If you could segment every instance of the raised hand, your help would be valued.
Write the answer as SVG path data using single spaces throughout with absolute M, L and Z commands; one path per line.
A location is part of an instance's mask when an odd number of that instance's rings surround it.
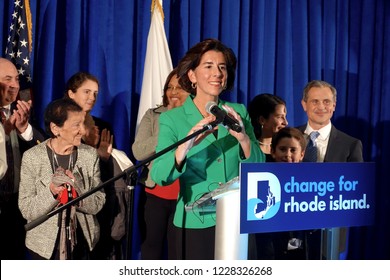
M 102 159 L 107 161 L 109 158 L 112 152 L 113 148 L 113 135 L 111 135 L 110 131 L 106 129 L 103 129 L 101 134 L 99 147 L 98 148 L 97 150 L 99 155 Z
M 13 116 L 15 117 L 15 121 L 14 125 L 16 129 L 17 129 L 19 134 L 21 134 L 27 130 L 30 113 L 32 102 L 31 100 L 27 101 L 18 100 L 16 105 L 17 109 L 13 111 Z

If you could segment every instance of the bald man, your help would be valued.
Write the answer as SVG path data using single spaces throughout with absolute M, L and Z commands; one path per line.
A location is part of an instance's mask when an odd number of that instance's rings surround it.
M 25 232 L 24 227 L 25 221 L 22 217 L 18 207 L 18 191 L 19 187 L 21 159 L 23 152 L 44 139 L 43 135 L 29 123 L 31 107 L 31 101 L 28 102 L 17 99 L 20 87 L 19 84 L 19 74 L 14 64 L 10 61 L 0 57 L 0 115 L 5 134 L 6 152 L 6 157 L 8 168 L 0 183 L 0 256 L 2 260 L 7 259 L 26 259 L 25 238 Z

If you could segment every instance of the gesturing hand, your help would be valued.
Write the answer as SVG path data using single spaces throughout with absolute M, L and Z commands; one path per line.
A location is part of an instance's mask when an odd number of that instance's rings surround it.
M 179 146 L 178 147 L 175 153 L 176 161 L 179 164 L 183 161 L 187 154 L 190 149 L 198 144 L 206 137 L 216 129 L 217 128 L 214 128 L 198 135 L 190 140 L 187 141 Z M 211 115 L 198 122 L 194 127 L 190 128 L 192 129 L 188 132 L 187 136 L 192 134 L 195 132 L 204 128 L 204 126 L 210 123 L 215 120 L 215 116 Z
M 19 133 L 23 133 L 27 129 L 32 101 L 30 100 L 26 102 L 27 101 L 18 100 L 16 105 L 17 109 L 15 110 L 14 110 L 13 114 L 15 118 L 15 126 Z
M 110 131 L 106 129 L 103 129 L 101 135 L 100 142 L 99 146 L 97 150 L 99 155 L 103 160 L 107 161 L 109 158 L 112 152 L 113 148 L 113 135 L 111 135 Z

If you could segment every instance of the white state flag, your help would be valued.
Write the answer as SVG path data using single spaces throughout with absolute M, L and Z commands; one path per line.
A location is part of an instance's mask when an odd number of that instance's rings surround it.
M 148 109 L 153 108 L 162 103 L 163 88 L 167 77 L 173 68 L 169 49 L 165 32 L 163 18 L 164 18 L 161 0 L 152 0 L 151 11 L 151 24 L 148 36 L 146 53 L 141 93 L 137 121 L 137 128 L 143 116 Z

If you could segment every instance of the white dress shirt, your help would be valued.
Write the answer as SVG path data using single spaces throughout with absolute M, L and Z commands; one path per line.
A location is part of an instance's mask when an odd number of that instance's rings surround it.
M 6 147 L 6 143 L 5 132 L 3 126 L 0 121 L 0 180 L 5 175 L 6 171 L 8 166 L 7 166 Z
M 312 131 L 318 131 L 320 135 L 319 135 L 315 141 L 317 146 L 317 153 L 318 151 L 317 158 L 317 162 L 323 162 L 325 157 L 326 152 L 328 143 L 329 141 L 329 137 L 331 129 L 331 122 L 328 122 L 330 123 L 318 130 L 314 130 L 308 123 L 305 130 L 305 134 L 308 138 Z

